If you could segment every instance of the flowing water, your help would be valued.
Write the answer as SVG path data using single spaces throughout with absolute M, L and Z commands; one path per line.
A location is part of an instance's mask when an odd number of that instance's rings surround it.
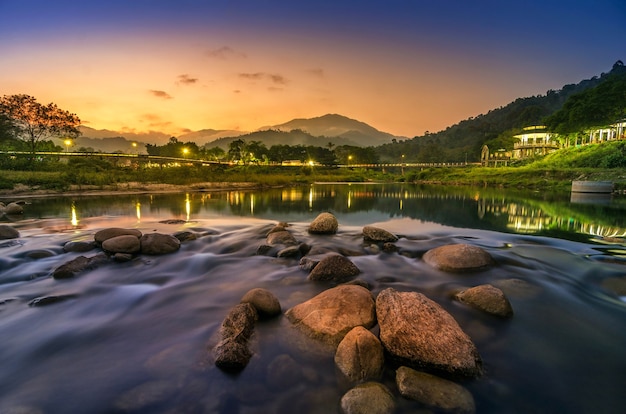
M 228 374 L 215 367 L 210 356 L 221 320 L 249 289 L 260 287 L 270 290 L 280 301 L 283 311 L 331 287 L 327 284 L 310 282 L 296 260 L 255 255 L 267 233 L 277 222 L 289 222 L 289 230 L 301 243 L 348 253 L 375 295 L 386 287 L 423 293 L 449 311 L 477 345 L 485 368 L 484 377 L 462 383 L 474 396 L 478 413 L 626 413 L 626 296 L 626 208 L 624 199 L 614 198 L 587 203 L 565 197 L 460 188 L 450 189 L 404 185 L 318 184 L 310 186 L 260 191 L 34 198 L 26 200 L 24 216 L 0 218 L 0 223 L 17 227 L 21 237 L 0 242 L 0 413 L 337 413 L 340 397 L 351 387 L 338 378 L 332 355 L 318 350 L 314 341 L 295 337 L 285 317 L 257 322 L 251 344 L 254 355 L 247 367 L 238 375 Z M 63 253 L 67 241 L 92 241 L 94 232 L 105 227 L 125 227 L 171 234 L 183 230 L 194 232 L 198 239 L 184 242 L 177 253 L 161 256 L 139 256 L 128 262 L 107 264 L 64 281 L 51 278 L 53 269 L 79 255 L 93 256 L 97 252 Z M 432 270 L 420 257 L 431 248 L 452 243 L 470 243 L 486 249 L 498 263 L 493 268 L 470 274 L 453 274 Z M 514 318 L 501 320 L 451 300 L 451 291 L 486 283 L 502 288 L 514 308 Z M 362 240 L 362 226 L 375 224 L 400 236 L 398 253 L 382 253 Z M 335 236 L 308 235 L 307 225 L 322 211 L 332 211 L 341 223 Z M 381 380 L 396 395 L 398 413 L 418 412 L 420 405 L 399 396 L 394 384 L 394 367 L 389 363 Z M 277 364 L 288 354 L 298 365 L 282 372 Z

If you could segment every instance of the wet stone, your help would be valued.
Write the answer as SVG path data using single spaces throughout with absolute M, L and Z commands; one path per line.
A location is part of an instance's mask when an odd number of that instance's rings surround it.
M 365 226 L 362 231 L 364 240 L 368 241 L 377 242 L 396 242 L 399 238 L 386 230 L 377 227 L 371 226 Z
M 246 367 L 253 353 L 248 349 L 248 342 L 252 334 L 255 322 L 258 318 L 258 314 L 254 306 L 249 303 L 240 303 L 231 309 L 229 313 L 224 319 L 220 328 L 221 341 L 214 347 L 215 365 L 220 368 L 227 371 L 239 371 Z
M 267 244 L 272 245 L 281 244 L 287 246 L 294 246 L 298 244 L 297 240 L 294 237 L 290 232 L 284 230 L 280 231 L 272 232 L 267 236 L 266 241 Z
M 108 228 L 99 231 L 95 233 L 94 237 L 95 243 L 102 244 L 106 240 L 115 237 L 125 235 L 132 235 L 138 238 L 142 236 L 142 232 L 136 229 L 114 228 Z
M 181 243 L 196 240 L 198 237 L 196 233 L 189 231 L 180 231 L 175 233 L 174 232 L 173 236 L 178 239 Z
M 79 256 L 72 260 L 60 266 L 53 271 L 53 278 L 58 279 L 71 278 L 84 271 L 93 269 L 109 261 L 105 253 L 102 253 L 95 256 L 88 258 L 84 256 Z
M 279 300 L 269 290 L 261 288 L 256 288 L 249 291 L 242 297 L 241 302 L 244 303 L 250 303 L 257 310 L 259 317 L 270 317 L 278 315 L 281 313 L 281 306 Z
M 466 244 L 455 244 L 442 246 L 432 249 L 426 252 L 423 257 L 424 261 L 431 266 L 442 271 L 455 272 L 465 272 L 479 270 L 490 266 L 494 264 L 493 258 L 483 249 L 477 246 Z
M 32 300 L 27 304 L 32 307 L 40 307 L 58 303 L 72 299 L 76 297 L 76 295 L 55 295 L 51 296 L 38 297 Z
M 375 382 L 367 382 L 356 386 L 348 391 L 341 399 L 341 409 L 344 414 L 390 414 L 394 412 L 396 406 L 392 393 L 382 384 Z
M 4 214 L 7 215 L 19 215 L 23 214 L 23 207 L 19 204 L 14 202 L 7 204 L 4 208 Z
M 330 281 L 340 283 L 345 282 L 356 276 L 360 273 L 360 269 L 346 257 L 339 255 L 331 255 L 322 259 L 313 269 L 307 278 L 312 281 Z
M 63 247 L 64 252 L 88 252 L 96 247 L 95 242 L 75 241 L 69 241 Z
M 149 255 L 161 255 L 173 253 L 179 250 L 181 244 L 178 239 L 171 235 L 159 233 L 150 233 L 142 235 L 140 240 L 141 248 L 141 253 Z
M 358 382 L 370 379 L 378 379 L 382 373 L 384 362 L 383 347 L 379 340 L 373 333 L 361 326 L 357 326 L 347 333 L 343 339 L 339 344 L 334 359 L 336 365 L 344 376 L 349 380 L 353 382 Z
M 461 291 L 455 295 L 455 299 L 476 308 L 493 315 L 505 318 L 511 317 L 513 314 L 513 310 L 509 301 L 503 292 L 499 289 L 489 284 L 485 284 Z
M 141 247 L 140 241 L 136 236 L 132 235 L 122 235 L 106 239 L 102 244 L 102 249 L 110 253 L 138 253 Z
M 4 240 L 11 239 L 19 238 L 19 231 L 12 227 L 7 225 L 0 225 L 0 240 Z
M 336 218 L 333 214 L 329 213 L 321 213 L 311 222 L 308 228 L 308 232 L 312 234 L 336 234 L 338 227 L 338 222 Z

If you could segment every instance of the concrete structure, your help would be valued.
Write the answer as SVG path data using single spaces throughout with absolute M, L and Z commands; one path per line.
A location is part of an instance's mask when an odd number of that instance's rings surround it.
M 543 156 L 560 148 L 560 144 L 556 139 L 555 135 L 547 131 L 545 126 L 530 126 L 524 128 L 522 133 L 514 136 L 520 141 L 514 144 L 514 148 L 512 156 L 515 159 L 529 158 L 535 156 Z

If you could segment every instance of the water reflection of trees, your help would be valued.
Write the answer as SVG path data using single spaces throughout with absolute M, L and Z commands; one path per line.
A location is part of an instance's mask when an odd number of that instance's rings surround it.
M 387 214 L 390 218 L 401 217 L 444 224 L 448 226 L 534 234 L 556 231 L 616 237 L 624 237 L 626 232 L 625 204 L 619 202 L 603 205 L 570 203 L 566 195 L 541 194 L 461 187 L 422 186 L 403 184 L 326 184 L 254 191 L 235 191 L 179 194 L 125 195 L 68 198 L 58 197 L 33 202 L 25 211 L 29 218 L 67 217 L 69 221 L 71 213 L 77 213 L 78 218 L 102 216 L 128 216 L 191 219 L 214 215 L 257 216 L 281 220 L 288 216 L 318 213 L 322 211 L 345 214 L 369 211 Z

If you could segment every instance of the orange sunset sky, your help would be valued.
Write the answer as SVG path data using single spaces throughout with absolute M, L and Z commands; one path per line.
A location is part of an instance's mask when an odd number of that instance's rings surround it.
M 132 132 L 159 131 L 173 135 L 205 128 L 250 131 L 291 120 L 337 113 L 363 121 L 385 132 L 408 137 L 439 131 L 464 119 L 484 113 L 522 97 L 535 95 L 609 71 L 615 61 L 626 58 L 626 4 L 623 0 L 555 1 L 448 0 L 434 1 L 325 1 L 307 2 L 259 1 L 82 1 L 0 0 L 0 95 L 26 93 L 45 103 L 51 102 L 78 115 L 88 127 Z

